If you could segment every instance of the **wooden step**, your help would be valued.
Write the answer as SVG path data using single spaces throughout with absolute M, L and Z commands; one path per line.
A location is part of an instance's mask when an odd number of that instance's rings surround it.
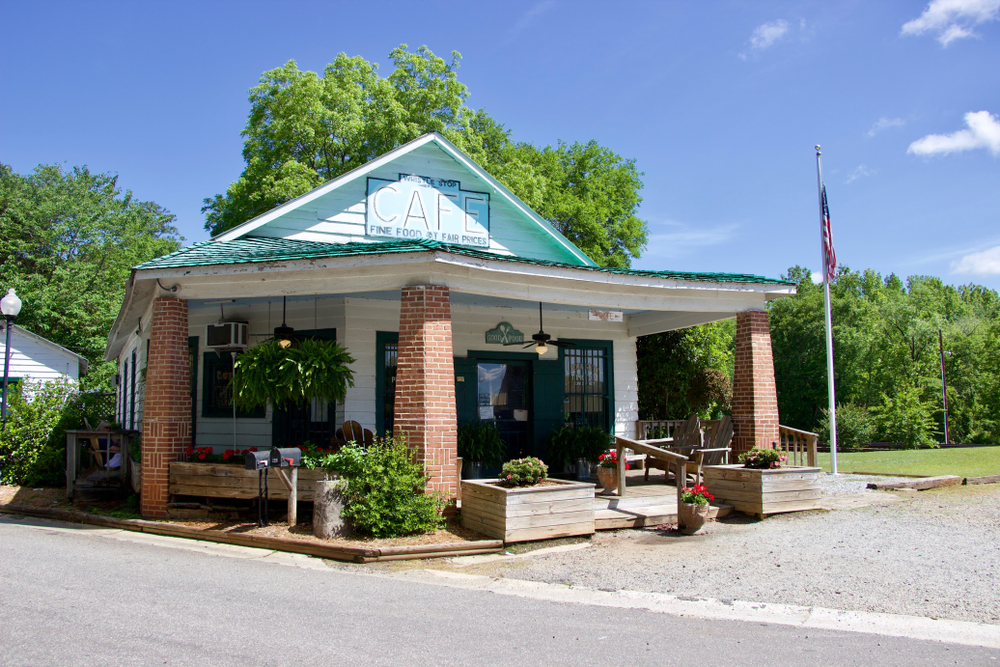
M 668 505 L 651 505 L 634 507 L 627 509 L 603 509 L 595 512 L 595 524 L 596 530 L 609 530 L 629 528 L 638 528 L 677 523 L 677 513 L 675 504 Z M 712 504 L 708 518 L 718 518 L 728 515 L 732 510 L 732 506 L 724 504 L 717 505 Z

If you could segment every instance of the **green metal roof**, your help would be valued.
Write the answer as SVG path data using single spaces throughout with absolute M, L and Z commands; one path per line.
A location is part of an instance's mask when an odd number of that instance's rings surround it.
M 438 241 L 421 239 L 380 242 L 359 242 L 340 244 L 289 239 L 247 236 L 229 241 L 209 241 L 201 242 L 139 265 L 136 270 L 166 269 L 324 258 L 438 251 L 480 259 L 540 266 L 546 266 L 616 275 L 649 277 L 687 281 L 759 284 L 792 285 L 794 282 L 747 274 L 682 272 L 676 271 L 656 271 L 607 267 L 591 267 L 501 255 L 464 246 L 446 244 Z

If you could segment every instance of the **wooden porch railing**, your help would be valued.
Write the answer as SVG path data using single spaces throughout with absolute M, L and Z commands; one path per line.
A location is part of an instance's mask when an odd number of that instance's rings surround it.
M 818 434 L 785 426 L 779 425 L 779 438 L 778 447 L 786 453 L 789 465 L 804 465 L 816 467 L 817 463 L 817 452 Z M 687 420 L 637 420 L 635 431 L 635 440 L 650 440 L 653 429 L 660 428 L 665 430 L 666 434 L 657 434 L 661 438 L 672 438 L 675 430 Z M 706 420 L 701 422 L 703 429 L 703 442 L 710 442 L 719 423 L 719 420 Z
M 818 434 L 785 426 L 779 425 L 779 447 L 788 457 L 788 465 L 804 465 L 813 467 L 817 466 L 817 452 Z

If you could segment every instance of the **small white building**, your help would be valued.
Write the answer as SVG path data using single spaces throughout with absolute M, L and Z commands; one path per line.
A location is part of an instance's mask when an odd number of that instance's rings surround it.
M 11 336 L 11 355 L 9 365 L 9 385 L 15 384 L 25 377 L 45 381 L 67 376 L 73 380 L 77 380 L 87 373 L 88 362 L 84 357 L 16 325 L 12 325 Z M 6 322 L 0 325 L 0 356 L 0 364 L 6 355 Z

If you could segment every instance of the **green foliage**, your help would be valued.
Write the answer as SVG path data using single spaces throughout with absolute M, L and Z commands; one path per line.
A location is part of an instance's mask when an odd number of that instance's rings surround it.
M 1000 294 L 977 285 L 951 286 L 934 277 L 912 276 L 905 283 L 893 274 L 885 278 L 871 270 L 856 273 L 843 266 L 831 286 L 837 400 L 873 411 L 882 410 L 876 438 L 888 441 L 920 439 L 931 440 L 933 432 L 944 432 L 940 398 L 941 370 L 938 330 L 943 334 L 949 405 L 951 442 L 1000 443 Z M 821 408 L 827 404 L 827 381 L 822 286 L 813 284 L 808 269 L 793 266 L 787 276 L 798 284 L 797 295 L 771 302 L 769 313 L 781 423 L 812 431 L 821 420 Z M 895 424 L 889 423 L 889 413 L 905 420 Z M 928 418 L 934 423 L 930 430 L 919 424 Z M 914 409 L 924 417 L 914 418 Z
M 510 460 L 503 464 L 498 482 L 500 486 L 509 487 L 532 486 L 547 478 L 548 472 L 548 466 L 539 459 L 531 457 Z
M 560 428 L 550 435 L 547 445 L 547 458 L 557 466 L 574 465 L 578 459 L 583 459 L 596 465 L 601 454 L 611 446 L 613 438 L 603 429 L 586 425 L 573 426 L 568 425 Z
M 88 358 L 91 368 L 80 384 L 84 390 L 96 388 L 112 389 L 111 378 L 115 372 L 115 363 L 102 361 L 108 334 L 118 313 L 132 267 L 177 249 L 181 239 L 172 225 L 174 216 L 153 202 L 136 201 L 130 191 L 121 191 L 116 174 L 92 174 L 84 165 L 65 172 L 57 165 L 39 165 L 31 175 L 21 176 L 0 163 L 0 283 L 4 291 L 13 286 L 24 303 L 16 324 Z
M 17 484 L 26 486 L 49 485 L 60 485 L 65 482 L 66 458 L 66 429 L 83 428 L 85 412 L 81 411 L 77 386 L 66 377 L 44 382 L 24 378 L 14 387 L 8 387 L 8 418 L 0 434 L 0 481 L 6 484 Z
M 141 463 L 141 450 L 142 446 L 141 439 L 141 433 L 129 440 L 129 458 L 136 463 Z
M 340 474 L 345 504 L 343 515 L 357 532 L 379 538 L 406 535 L 434 530 L 442 525 L 445 502 L 440 496 L 424 494 L 426 479 L 422 465 L 414 462 L 411 453 L 400 439 L 387 438 L 378 440 L 368 449 L 354 443 L 347 444 L 336 453 L 324 458 L 324 469 Z
M 348 366 L 356 361 L 336 342 L 317 339 L 305 339 L 283 349 L 276 340 L 269 340 L 247 350 L 236 358 L 233 382 L 235 402 L 240 409 L 251 409 L 263 406 L 270 402 L 272 406 L 283 406 L 289 403 L 299 404 L 317 397 L 331 401 L 343 401 L 346 395 L 346 386 L 353 386 L 353 373 Z
M 472 421 L 461 425 L 458 430 L 458 456 L 467 461 L 483 463 L 487 465 L 494 465 L 500 463 L 506 453 L 506 446 L 500 435 L 495 423 L 491 421 Z
M 873 408 L 881 437 L 886 441 L 896 443 L 907 449 L 913 449 L 923 445 L 936 446 L 936 430 L 932 415 L 934 408 L 922 399 L 922 391 L 919 387 L 913 386 L 904 389 L 894 396 L 883 395 L 883 405 Z
M 731 320 L 639 337 L 637 344 L 640 419 L 685 419 L 694 413 L 705 419 L 718 419 L 729 412 L 732 399 L 732 382 L 735 350 L 734 346 L 735 322 Z
M 857 406 L 850 404 L 839 404 L 836 410 L 837 443 L 838 449 L 849 450 L 858 450 L 875 440 L 877 430 L 875 421 L 869 410 L 862 406 Z M 820 437 L 824 442 L 831 443 L 830 434 L 829 413 L 828 409 L 823 409 L 820 424 Z
M 787 456 L 777 449 L 770 449 L 754 448 L 739 455 L 739 461 L 745 468 L 758 469 L 767 469 L 780 468 L 782 463 L 787 462 Z
M 265 73 L 250 93 L 251 110 L 243 132 L 245 169 L 224 193 L 205 199 L 206 227 L 214 236 L 343 174 L 430 131 L 441 132 L 599 264 L 626 267 L 642 250 L 648 237 L 645 223 L 637 217 L 642 177 L 635 164 L 594 141 L 541 147 L 511 140 L 511 133 L 482 109 L 474 111 L 465 106 L 470 91 L 456 77 L 461 57 L 456 51 L 448 63 L 425 46 L 412 53 L 402 44 L 389 54 L 395 70 L 387 77 L 379 76 L 376 64 L 340 53 L 322 74 L 299 70 L 294 60 Z

